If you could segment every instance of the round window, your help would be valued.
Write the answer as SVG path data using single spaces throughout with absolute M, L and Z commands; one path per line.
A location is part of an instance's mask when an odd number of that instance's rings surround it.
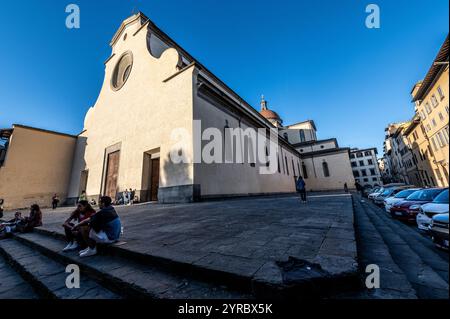
M 124 53 L 121 57 L 115 67 L 111 81 L 111 85 L 114 90 L 118 90 L 122 88 L 128 79 L 131 73 L 133 64 L 133 57 L 131 52 Z

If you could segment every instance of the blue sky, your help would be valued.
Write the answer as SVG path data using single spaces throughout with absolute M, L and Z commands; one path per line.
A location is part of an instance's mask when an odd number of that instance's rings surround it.
M 399 0 L 317 0 L 313 1 L 287 0 L 195 0 L 115 0 L 23 1 L 2 2 L 0 13 L 0 28 L 2 72 L 0 79 L 0 128 L 16 123 L 76 134 L 81 132 L 85 113 L 95 102 L 103 81 L 104 71 L 103 62 L 110 56 L 109 42 L 123 19 L 131 15 L 133 9 L 142 11 L 176 41 L 257 109 L 262 93 L 269 101 L 269 106 L 282 116 L 286 125 L 311 118 L 317 123 L 319 138 L 337 137 L 341 146 L 364 147 L 376 146 L 381 149 L 387 123 L 410 119 L 413 113 L 410 91 L 415 82 L 424 77 L 448 32 L 448 0 L 413 1 Z M 79 4 L 81 11 L 81 30 L 70 30 L 65 27 L 65 7 L 70 3 Z M 365 25 L 365 6 L 371 3 L 378 4 L 381 10 L 381 29 L 367 29 Z

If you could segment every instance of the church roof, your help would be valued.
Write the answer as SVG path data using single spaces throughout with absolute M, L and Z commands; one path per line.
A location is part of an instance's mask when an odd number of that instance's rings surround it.
M 279 115 L 275 112 L 267 109 L 265 109 L 260 112 L 260 113 L 262 116 L 269 120 L 277 120 L 281 121 L 281 119 Z

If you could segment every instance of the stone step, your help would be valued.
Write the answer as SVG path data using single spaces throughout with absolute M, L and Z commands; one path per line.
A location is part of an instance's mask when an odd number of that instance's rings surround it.
M 66 283 L 67 276 L 66 269 L 67 264 L 57 262 L 49 258 L 27 246 L 13 239 L 9 239 L 0 241 L 0 252 L 8 262 L 35 290 L 41 298 L 50 299 L 117 299 L 118 295 L 106 289 L 94 281 L 84 276 L 80 276 L 80 288 L 71 289 L 67 288 Z
M 363 208 L 359 196 L 354 196 L 355 220 L 355 226 L 358 248 L 358 255 L 361 268 L 361 273 L 365 274 L 365 269 L 369 265 L 376 264 L 380 269 L 380 288 L 367 290 L 357 297 L 359 298 L 396 299 L 418 299 L 415 291 L 405 275 L 395 262 L 389 252 L 389 248 L 373 224 Z M 365 275 L 363 275 L 362 281 L 365 281 Z
M 297 260 L 290 271 L 298 273 L 297 277 L 292 282 L 291 275 L 286 273 L 281 267 L 272 262 L 267 262 L 255 273 L 247 273 L 247 268 L 252 269 L 246 263 L 246 258 L 239 259 L 223 255 L 210 261 L 205 261 L 201 264 L 194 264 L 187 255 L 172 256 L 170 251 L 162 250 L 154 250 L 150 253 L 144 253 L 133 250 L 131 244 L 125 245 L 114 245 L 105 247 L 103 253 L 108 256 L 122 259 L 151 268 L 156 271 L 184 278 L 190 278 L 198 282 L 205 282 L 215 287 L 224 285 L 228 289 L 258 298 L 276 298 L 280 299 L 293 298 L 297 299 L 323 296 L 327 297 L 334 294 L 360 288 L 357 269 L 348 272 L 329 275 L 318 272 L 304 265 L 298 266 Z M 62 231 L 51 231 L 44 228 L 37 228 L 34 233 L 54 238 L 62 242 L 66 239 Z M 236 273 L 236 269 L 243 270 Z M 197 256 L 191 256 L 194 260 Z
M 371 221 L 387 245 L 390 253 L 394 261 L 405 274 L 412 287 L 416 290 L 418 298 L 447 299 L 449 295 L 448 284 L 441 276 L 430 264 L 429 253 L 424 254 L 424 248 L 419 248 L 421 244 L 418 240 L 411 242 L 415 235 L 411 230 L 406 235 L 402 229 L 409 226 L 401 224 L 401 222 L 384 218 L 385 214 L 382 210 L 370 203 L 366 203 L 362 206 Z M 437 256 L 431 257 L 439 260 Z M 426 254 L 427 259 L 424 258 Z
M 234 299 L 251 298 L 251 295 L 229 289 L 226 287 L 175 275 L 156 267 L 142 264 L 124 257 L 101 254 L 90 258 L 80 258 L 76 252 L 62 253 L 65 243 L 42 233 L 35 232 L 27 234 L 16 234 L 14 239 L 38 251 L 52 259 L 63 263 L 76 264 L 89 277 L 94 279 L 109 289 L 116 292 L 124 297 L 130 298 L 176 299 Z
M 38 299 L 39 297 L 37 293 L 33 290 L 32 286 L 25 281 L 12 267 L 12 266 L 8 264 L 4 258 L 0 254 L 0 300 L 11 299 Z
M 392 224 L 392 217 L 386 213 L 384 213 L 377 215 L 390 226 L 392 230 L 408 243 L 412 250 L 434 270 L 443 279 L 448 283 L 449 281 L 449 271 L 448 266 L 449 260 L 449 256 L 447 252 L 441 251 L 436 247 L 432 241 L 426 238 L 420 232 L 410 232 L 409 226 L 400 221 L 394 221 Z

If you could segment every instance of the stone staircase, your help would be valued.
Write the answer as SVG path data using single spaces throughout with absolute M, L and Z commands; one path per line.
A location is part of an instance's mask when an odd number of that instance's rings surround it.
M 124 257 L 117 247 L 104 248 L 98 256 L 84 259 L 80 258 L 76 252 L 62 253 L 65 243 L 58 234 L 50 233 L 44 230 L 36 230 L 35 232 L 26 234 L 16 234 L 12 239 L 0 241 L 0 254 L 8 264 L 12 266 L 34 290 L 39 298 L 54 299 L 105 299 L 128 298 L 175 299 L 232 299 L 253 298 L 250 294 L 225 287 L 225 286 L 208 281 L 198 280 L 169 271 L 164 270 L 161 264 L 155 265 L 139 260 L 139 256 Z M 66 284 L 66 279 L 69 274 L 65 272 L 66 266 L 70 264 L 75 264 L 79 266 L 81 273 L 80 289 L 67 289 Z M 170 269 L 170 264 L 166 268 Z
M 448 253 L 439 251 L 430 240 L 424 237 L 408 225 L 393 219 L 383 210 L 359 196 L 354 197 L 356 231 L 358 246 L 358 254 L 362 272 L 368 264 L 377 264 L 380 268 L 380 279 L 381 289 L 369 290 L 367 298 L 438 299 L 449 299 L 448 274 L 449 270 Z
M 17 299 L 37 299 L 39 296 L 32 288 L 19 274 L 15 272 L 7 262 L 0 256 L 0 300 Z
M 330 297 L 337 291 L 359 288 L 358 274 L 352 273 L 341 276 L 328 276 L 306 265 L 301 266 L 308 272 L 300 282 L 280 285 L 279 270 L 268 269 L 266 273 L 275 279 L 241 276 L 221 270 L 219 266 L 209 268 L 194 265 L 188 261 L 184 262 L 158 256 L 136 252 L 118 245 L 102 247 L 98 256 L 83 259 L 75 252 L 61 253 L 66 244 L 62 232 L 54 232 L 47 229 L 39 228 L 32 233 L 24 234 L 16 234 L 11 239 L 0 241 L 0 254 L 32 288 L 38 298 L 85 299 L 141 298 L 162 299 L 247 299 L 260 298 L 295 299 L 319 297 Z M 65 284 L 68 274 L 65 270 L 68 264 L 77 264 L 81 272 L 81 289 L 68 289 Z M 294 267 L 298 266 L 295 260 Z M 287 267 L 293 267 L 288 263 Z

